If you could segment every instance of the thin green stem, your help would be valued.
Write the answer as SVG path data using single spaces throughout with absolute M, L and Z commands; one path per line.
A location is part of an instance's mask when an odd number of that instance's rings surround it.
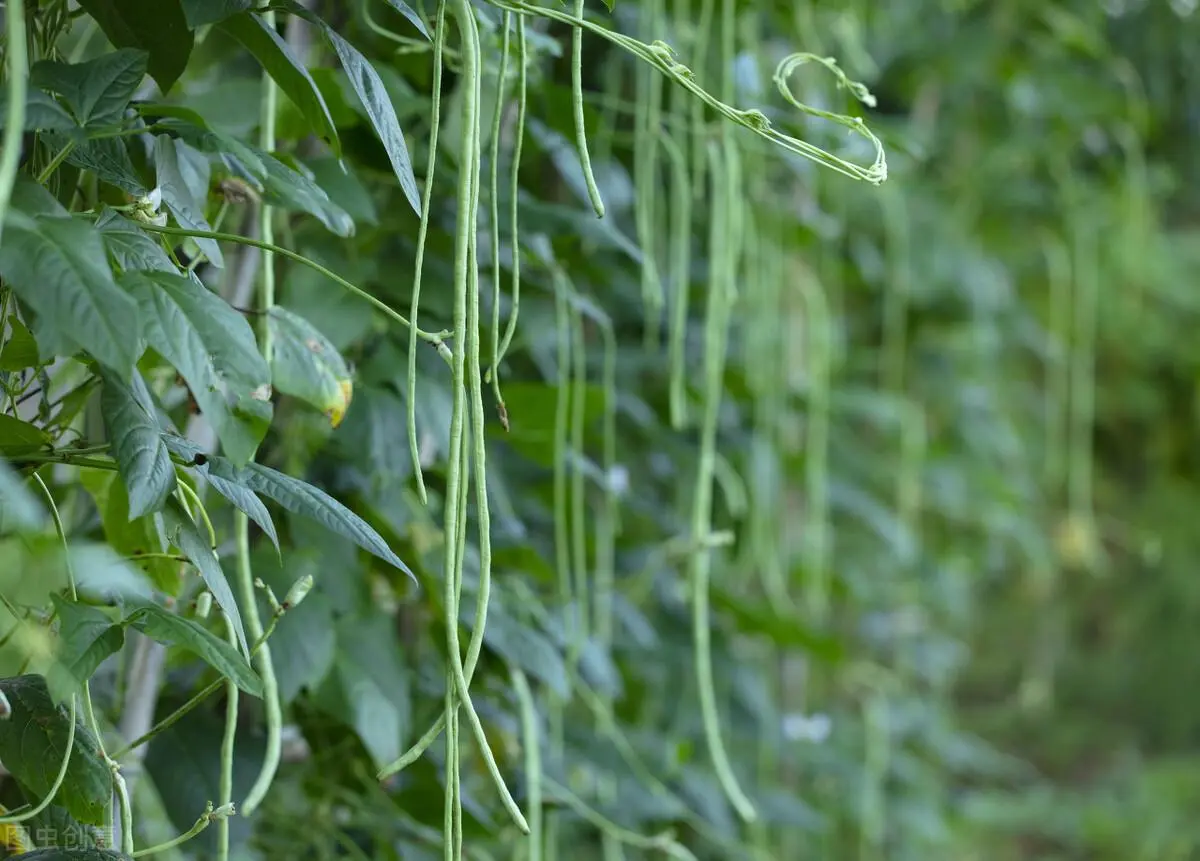
M 436 170 L 441 111 L 441 92 L 443 53 L 445 42 L 445 0 L 439 0 L 433 43 L 433 65 L 431 103 L 431 124 L 429 140 L 429 157 L 423 193 L 421 219 L 419 225 L 410 310 L 410 317 L 414 325 L 409 327 L 407 370 L 406 425 L 411 460 L 421 503 L 427 506 L 428 500 L 421 461 L 416 425 L 416 347 L 418 314 L 426 245 Z
M 3 149 L 0 153 L 0 235 L 3 229 L 17 176 L 25 126 L 28 79 L 28 48 L 26 40 L 26 26 L 23 0 L 7 0 L 5 8 L 6 51 L 8 62 L 7 102 L 6 125 L 3 138 Z
M 220 752 L 218 798 L 219 806 L 232 808 L 233 776 L 233 766 L 236 738 L 238 712 L 239 690 L 235 682 L 229 680 L 226 684 L 226 701 L 225 724 Z M 218 823 L 217 852 L 217 861 L 228 861 L 230 844 L 230 826 L 228 818 L 223 818 Z M 226 613 L 225 617 L 227 641 L 236 649 L 238 645 L 238 637 L 232 620 Z
M 75 141 L 68 141 L 54 156 L 44 169 L 40 172 L 37 178 L 37 182 L 42 185 L 46 184 L 57 169 L 74 150 L 76 146 Z

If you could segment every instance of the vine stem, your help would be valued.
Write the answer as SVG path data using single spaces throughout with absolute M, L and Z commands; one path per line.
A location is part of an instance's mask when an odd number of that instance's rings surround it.
M 247 635 L 253 641 L 263 640 L 255 661 L 262 683 L 262 695 L 267 734 L 263 761 L 257 778 L 242 802 L 242 814 L 249 817 L 262 802 L 273 781 L 281 759 L 282 714 L 277 681 L 269 645 L 263 638 L 263 625 L 260 617 L 250 554 L 249 517 L 239 509 L 235 516 L 236 562 L 244 624 Z M 275 282 L 274 259 L 271 250 L 265 249 L 262 256 L 259 308 L 261 314 L 260 347 L 263 358 L 270 368 L 273 358 L 273 346 L 270 315 L 275 303 Z M 263 72 L 263 93 L 260 108 L 260 148 L 269 154 L 276 148 L 276 119 L 278 100 L 278 88 L 270 74 Z M 264 201 L 259 204 L 259 234 L 266 245 L 274 245 L 274 209 Z M 273 30 L 275 26 L 275 12 L 269 11 L 264 14 L 265 25 Z
M 141 228 L 160 234 L 212 239 L 250 246 L 281 256 L 311 268 L 367 302 L 394 321 L 407 328 L 412 325 L 408 319 L 368 292 L 348 281 L 322 265 L 292 250 L 261 240 L 230 233 L 161 226 L 138 222 Z M 446 330 L 435 333 L 415 328 L 417 337 L 435 346 L 444 357 L 449 357 L 449 351 L 443 341 L 453 333 Z
M 0 155 L 0 235 L 3 228 L 17 175 L 25 122 L 28 81 L 28 51 L 23 0 L 7 0 L 5 20 L 6 30 L 6 51 L 8 58 L 8 73 L 6 126 L 3 139 L 3 151 Z
M 239 690 L 235 682 L 230 680 L 226 682 L 226 701 L 225 724 L 220 752 L 218 800 L 221 807 L 227 807 L 232 810 L 233 766 L 237 726 Z M 217 853 L 217 861 L 229 861 L 230 826 L 229 818 L 223 818 L 218 822 Z M 238 649 L 238 640 L 232 620 L 225 614 L 227 640 L 234 649 Z
M 426 245 L 436 170 L 441 111 L 441 77 L 445 36 L 445 0 L 439 0 L 433 45 L 433 65 L 431 103 L 431 124 L 429 136 L 429 158 L 423 194 L 421 218 L 419 225 L 410 309 L 410 320 L 407 365 L 406 427 L 411 459 L 421 505 L 427 505 L 428 499 L 421 461 L 416 425 L 416 347 L 418 314 Z

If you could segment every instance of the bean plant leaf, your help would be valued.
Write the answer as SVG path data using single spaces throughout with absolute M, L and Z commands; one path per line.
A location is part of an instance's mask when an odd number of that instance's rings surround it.
M 93 172 L 98 179 L 124 191 L 135 198 L 147 194 L 148 189 L 133 166 L 125 141 L 118 138 L 99 138 L 78 143 L 67 157 L 67 163 L 80 169 Z M 56 148 L 64 147 L 70 138 L 60 133 L 46 135 L 47 142 Z
M 141 49 L 147 53 L 147 70 L 165 94 L 185 70 L 193 47 L 194 36 L 188 25 L 180 0 L 79 0 L 79 4 L 97 23 L 111 44 L 119 48 Z
M 306 175 L 265 153 L 257 153 L 265 172 L 263 179 L 265 195 L 270 203 L 281 204 L 286 208 L 309 213 L 319 219 L 323 225 L 338 236 L 349 237 L 354 234 L 354 221 L 345 210 L 333 202 L 325 191 Z
M 252 330 L 244 318 L 196 280 L 181 275 L 155 272 L 125 272 L 119 280 L 136 299 L 145 323 L 144 335 L 148 344 L 181 373 L 200 409 L 211 424 L 232 461 L 244 464 L 253 454 L 266 433 L 271 411 L 269 402 L 263 399 L 269 388 L 269 370 L 256 345 Z
M 306 401 L 328 416 L 333 427 L 339 426 L 349 406 L 353 388 L 350 372 L 344 359 L 323 334 L 303 318 L 280 306 L 275 306 L 270 310 L 269 323 L 273 343 L 272 376 L 275 388 L 279 391 Z
M 160 509 L 176 483 L 174 467 L 162 437 L 151 396 L 140 374 L 134 370 L 131 384 L 127 385 L 110 374 L 104 374 L 101 407 L 106 429 L 121 476 L 127 489 L 129 502 L 129 520 Z
M 55 702 L 66 702 L 89 679 L 104 660 L 121 649 L 125 642 L 124 629 L 99 608 L 67 600 L 57 595 L 53 595 L 54 607 L 60 621 L 60 631 L 56 659 L 47 676 L 48 688 Z
M 252 0 L 182 0 L 182 5 L 188 26 L 194 29 L 209 24 L 215 24 L 255 6 Z
M 354 91 L 365 111 L 388 156 L 394 172 L 407 199 L 415 212 L 421 213 L 421 201 L 406 142 L 390 98 L 378 73 L 362 53 L 335 31 L 328 23 L 294 0 L 286 0 L 283 4 L 291 13 L 303 18 L 321 29 L 337 55 Z
M 44 798 L 52 789 L 68 747 L 71 717 L 65 706 L 54 704 L 43 676 L 31 674 L 0 680 L 0 689 L 8 699 L 12 712 L 9 718 L 0 722 L 0 759 L 11 774 L 38 799 Z M 74 741 L 64 779 L 55 796 L 55 802 L 66 808 L 78 821 L 93 825 L 107 824 L 112 792 L 111 774 L 100 753 L 96 740 L 80 719 L 81 713 L 76 720 Z
M 408 20 L 427 39 L 432 39 L 425 23 L 412 7 L 402 0 L 384 0 L 388 5 Z
M 6 462 L 0 459 L 0 533 L 13 528 L 33 530 L 40 528 L 45 523 L 46 511 L 38 499 L 30 492 L 18 474 L 11 469 Z
M 410 568 L 391 550 L 381 536 L 364 520 L 321 490 L 305 482 L 260 464 L 250 462 L 240 469 L 222 458 L 209 458 L 208 465 L 210 472 L 270 498 L 289 511 L 312 519 L 404 572 L 415 580 Z
M 270 514 L 265 505 L 253 491 L 241 485 L 205 471 L 206 476 L 214 490 L 260 527 L 274 546 L 277 552 L 280 550 L 279 540 L 275 526 Z
M 0 252 L 0 275 L 23 302 L 55 328 L 70 331 L 70 337 L 99 361 L 128 381 L 140 352 L 138 339 L 129 335 L 138 325 L 138 309 L 134 302 L 114 281 L 100 237 L 91 224 L 65 216 L 32 216 L 14 209 L 7 217 Z M 38 189 L 56 207 L 49 193 Z
M 123 48 L 82 63 L 73 64 L 49 60 L 37 61 L 30 69 L 30 84 L 35 87 L 59 93 L 64 99 L 80 125 L 91 129 L 118 124 L 134 93 L 147 73 L 148 54 L 144 51 L 130 48 Z
M 32 89 L 27 92 L 24 125 L 24 131 L 53 131 L 70 132 L 79 128 L 79 124 L 57 101 L 53 96 L 39 89 Z M 0 130 L 7 125 L 7 109 L 8 99 L 6 94 L 0 94 Z
M 203 660 L 223 676 L 234 682 L 240 689 L 253 696 L 262 696 L 261 681 L 244 656 L 233 647 L 196 622 L 178 615 L 156 604 L 146 604 L 137 608 L 125 618 L 124 624 L 137 628 L 152 639 L 187 650 Z
M 324 98 L 308 71 L 277 32 L 258 15 L 250 12 L 243 12 L 225 19 L 218 25 L 221 29 L 244 46 L 259 62 L 284 93 L 304 115 L 313 131 L 332 148 L 335 153 L 340 155 L 340 139 Z
M 173 506 L 166 513 L 170 540 L 195 566 L 216 603 L 231 621 L 243 652 L 249 656 L 249 649 L 237 602 L 214 550 L 207 539 L 201 535 L 194 521 Z
M 95 224 L 103 239 L 110 255 L 118 267 L 124 270 L 144 270 L 177 273 L 176 269 L 161 244 L 139 227 L 136 223 L 113 210 L 106 208 Z
M 0 371 L 18 371 L 37 366 L 40 362 L 38 346 L 32 334 L 22 321 L 14 315 L 10 315 L 7 321 L 8 335 L 0 349 Z
M 0 414 L 0 455 L 11 457 L 32 453 L 50 445 L 52 441 L 48 434 L 33 424 L 5 414 Z
M 156 138 L 154 151 L 157 185 L 162 195 L 162 201 L 182 228 L 191 230 L 211 232 L 211 228 L 204 216 L 203 203 L 185 172 L 193 156 L 199 157 L 198 153 L 182 141 L 164 134 Z M 223 268 L 223 257 L 217 242 L 210 238 L 195 238 L 195 242 L 211 264 Z

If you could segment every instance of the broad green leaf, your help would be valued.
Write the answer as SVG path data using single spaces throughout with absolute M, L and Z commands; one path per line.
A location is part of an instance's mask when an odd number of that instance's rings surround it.
M 131 48 L 143 50 L 148 54 L 148 71 L 163 92 L 167 92 L 184 71 L 193 47 L 193 37 L 179 0 L 79 0 L 79 4 L 97 23 L 111 44 L 119 48 Z
M 155 414 L 155 408 L 141 375 L 135 369 L 130 386 L 109 374 L 104 374 L 101 407 L 107 435 L 128 495 L 130 520 L 159 509 L 176 486 L 174 466 L 161 436 L 162 432 Z
M 79 126 L 75 119 L 49 94 L 37 89 L 30 89 L 27 94 L 24 127 L 25 131 L 57 131 L 68 132 L 76 130 Z M 0 130 L 6 126 L 7 94 L 0 94 Z
M 197 189 L 186 171 L 198 153 L 182 141 L 164 134 L 155 138 L 154 157 L 156 170 L 157 186 L 162 195 L 162 201 L 182 228 L 199 231 L 212 231 L 204 216 L 204 198 L 196 193 Z M 211 238 L 194 238 L 196 243 L 210 263 L 218 267 L 223 267 L 224 263 L 219 244 Z
M 257 463 L 249 463 L 240 469 L 220 458 L 211 458 L 208 463 L 210 472 L 262 494 L 273 500 L 289 511 L 315 520 L 327 528 L 349 539 L 362 548 L 413 577 L 411 570 L 387 545 L 381 536 L 361 518 L 319 489 L 307 483 Z
M 124 270 L 144 270 L 177 273 L 177 270 L 159 241 L 140 228 L 137 223 L 106 207 L 95 225 L 100 232 L 110 254 L 117 266 Z
M 35 425 L 5 414 L 0 414 L 0 456 L 12 458 L 24 454 L 28 454 L 49 447 L 52 441 L 49 435 Z
M 843 651 L 842 643 L 833 636 L 815 631 L 790 616 L 780 616 L 770 605 L 753 603 L 715 586 L 711 592 L 714 614 L 727 614 L 733 621 L 739 631 L 746 636 L 763 636 L 782 646 L 803 649 L 824 661 L 833 662 L 841 658 Z
M 416 12 L 403 0 L 383 0 L 390 6 L 407 19 L 424 36 L 428 39 L 432 38 L 424 22 Z
M 178 615 L 155 604 L 147 604 L 133 610 L 124 620 L 124 624 L 131 625 L 155 640 L 187 650 L 203 660 L 223 676 L 234 682 L 239 688 L 253 696 L 261 696 L 261 681 L 244 657 L 235 648 L 194 621 Z
M 0 680 L 0 687 L 11 705 L 12 713 L 8 719 L 0 721 L 0 759 L 11 774 L 39 800 L 50 793 L 66 753 L 71 717 L 67 707 L 54 704 L 43 676 L 31 674 Z M 111 774 L 100 753 L 96 740 L 83 722 L 82 710 L 77 714 L 73 746 L 64 779 L 54 800 L 80 822 L 93 825 L 107 824 L 112 794 Z
M 53 595 L 54 606 L 60 621 L 56 663 L 48 670 L 47 681 L 48 689 L 56 702 L 66 702 L 72 694 L 76 693 L 106 658 L 120 650 L 124 644 L 124 629 L 99 608 L 67 600 L 57 595 Z
M 269 322 L 273 345 L 272 366 L 272 379 L 276 390 L 307 402 L 328 416 L 333 427 L 339 426 L 349 406 L 353 388 L 350 372 L 343 358 L 323 334 L 303 318 L 280 306 L 270 309 Z
M 348 214 L 354 222 L 375 225 L 379 223 L 379 213 L 370 192 L 349 164 L 342 165 L 332 157 L 324 157 L 307 161 L 307 165 L 313 174 L 313 180 L 328 196 L 330 200 Z
M 41 363 L 37 343 L 29 329 L 14 315 L 10 315 L 7 320 L 8 334 L 0 350 L 0 371 L 18 371 L 37 366 Z
M 118 280 L 135 298 L 140 309 L 147 343 L 181 372 L 202 412 L 211 424 L 232 461 L 244 464 L 253 454 L 267 431 L 271 413 L 269 401 L 262 400 L 269 386 L 270 374 L 247 321 L 224 301 L 195 280 L 184 276 L 154 272 L 125 272 Z
M 144 51 L 123 48 L 86 62 L 76 64 L 47 60 L 38 61 L 30 69 L 31 86 L 60 93 L 82 127 L 94 128 L 114 125 L 120 122 L 131 98 L 147 72 L 148 55 Z
M 165 515 L 170 540 L 194 565 L 211 593 L 215 602 L 229 618 L 232 623 L 243 652 L 249 656 L 249 645 L 246 639 L 238 605 L 215 551 L 206 537 L 202 537 L 194 521 L 172 505 Z
M 283 4 L 291 13 L 301 17 L 320 28 L 335 51 L 353 89 L 365 111 L 388 156 L 394 172 L 409 203 L 417 214 L 421 211 L 420 197 L 407 146 L 394 107 L 379 75 L 363 54 L 336 32 L 328 23 L 294 0 L 288 0 Z
M 347 617 L 337 625 L 337 647 L 332 670 L 322 690 L 324 706 L 354 728 L 378 768 L 396 759 L 403 751 L 410 724 L 409 676 L 400 658 L 401 651 L 391 616 L 375 610 L 363 618 Z
M 265 170 L 264 185 L 265 195 L 268 201 L 285 208 L 306 212 L 316 217 L 332 232 L 339 236 L 350 237 L 354 232 L 354 222 L 342 208 L 330 200 L 329 195 L 307 176 L 265 153 L 257 153 Z
M 338 134 L 324 99 L 308 71 L 294 55 L 285 41 L 258 14 L 244 12 L 223 20 L 218 26 L 243 45 L 259 62 L 284 93 L 306 117 L 314 133 L 328 144 L 338 156 L 341 152 Z
M 255 4 L 250 0 L 182 0 L 182 5 L 188 26 L 194 29 L 209 24 L 214 24 L 234 15 L 252 8 Z
M 149 190 L 133 166 L 127 147 L 127 141 L 122 138 L 99 138 L 78 143 L 70 152 L 66 160 L 68 164 L 93 173 L 102 181 L 111 185 L 136 198 L 146 195 Z M 47 142 L 57 148 L 64 146 L 68 140 L 67 136 L 60 133 L 46 135 Z
M 25 529 L 32 530 L 40 528 L 45 523 L 46 513 L 41 503 L 26 486 L 20 475 L 12 470 L 5 461 L 0 460 L 0 532 L 14 529 L 19 530 Z
M 89 223 L 67 217 L 31 217 L 19 211 L 11 211 L 8 216 L 0 249 L 0 276 L 29 307 L 55 327 L 69 331 L 70 337 L 99 361 L 118 373 L 122 379 L 129 379 L 140 352 L 139 338 L 130 336 L 138 327 L 137 305 L 113 280 L 100 236 Z
M 105 538 L 115 551 L 129 558 L 130 564 L 139 566 L 157 589 L 171 596 L 177 595 L 181 586 L 180 566 L 178 562 L 153 555 L 166 553 L 168 545 L 161 515 L 156 514 L 130 519 L 129 504 L 125 486 L 116 473 L 96 470 L 83 470 L 80 474 L 80 483 L 93 499 L 99 512 Z M 137 558 L 150 553 L 150 558 Z

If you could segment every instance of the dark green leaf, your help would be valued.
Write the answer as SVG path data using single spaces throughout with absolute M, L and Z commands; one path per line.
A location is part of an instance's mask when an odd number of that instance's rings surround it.
M 192 620 L 177 615 L 155 604 L 147 604 L 134 610 L 125 620 L 125 624 L 133 626 L 155 640 L 184 649 L 198 656 L 225 677 L 231 680 L 241 689 L 253 696 L 261 696 L 261 681 L 244 657 L 232 646 Z
M 11 529 L 38 529 L 45 521 L 46 513 L 42 505 L 28 489 L 20 476 L 11 469 L 4 461 L 0 460 L 0 531 Z
M 168 523 L 168 533 L 171 541 L 196 567 L 218 606 L 223 610 L 232 623 L 243 652 L 249 656 L 249 645 L 246 639 L 238 605 L 214 550 L 207 539 L 201 535 L 194 521 L 173 506 L 167 512 L 165 518 Z
M 273 344 L 272 377 L 275 388 L 281 392 L 301 399 L 312 405 L 329 417 L 334 428 L 340 424 L 349 406 L 352 390 L 352 383 L 349 370 L 343 358 L 323 334 L 301 317 L 280 306 L 275 306 L 270 310 L 269 323 Z
M 26 831 L 35 837 L 35 841 L 42 847 L 34 852 L 25 853 L 25 857 L 39 856 L 45 861 L 52 861 L 57 856 L 46 854 L 54 850 L 48 847 L 63 847 L 57 851 L 74 853 L 69 855 L 58 854 L 59 859 L 70 858 L 76 861 L 110 861 L 123 857 L 115 853 L 99 856 L 94 853 L 87 855 L 79 854 L 97 847 L 97 839 L 104 833 L 97 827 L 84 825 L 75 820 L 64 808 L 56 804 L 52 804 L 26 823 Z
M 91 678 L 95 671 L 106 658 L 115 653 L 124 645 L 124 629 L 99 608 L 67 600 L 56 595 L 52 599 L 60 621 L 60 632 L 56 660 L 47 677 L 48 689 L 56 702 L 64 702 L 81 689 L 82 684 Z
M 334 49 L 351 84 L 390 160 L 393 170 L 408 201 L 416 213 L 421 211 L 420 197 L 406 142 L 390 98 L 378 73 L 363 55 L 323 20 L 306 8 L 293 0 L 288 0 L 284 5 L 294 14 L 304 18 L 320 28 Z
M 114 47 L 140 49 L 148 53 L 148 71 L 163 92 L 167 92 L 184 71 L 193 46 L 193 37 L 179 0 L 79 0 L 79 5 L 94 18 L 109 41 Z
M 109 374 L 104 374 L 101 407 L 107 434 L 128 494 L 129 516 L 131 520 L 150 512 L 159 510 L 176 485 L 174 467 L 162 438 L 153 402 L 140 374 L 135 370 L 129 386 Z
M 39 799 L 50 793 L 66 753 L 72 718 L 66 707 L 54 704 L 42 675 L 25 675 L 0 681 L 0 689 L 6 696 L 13 710 L 9 719 L 0 721 L 0 758 L 7 770 Z M 73 745 L 64 780 L 54 800 L 81 822 L 93 825 L 107 824 L 112 792 L 111 774 L 99 751 L 96 739 L 82 722 L 82 712 L 77 717 Z
M 129 379 L 140 352 L 139 338 L 129 336 L 138 328 L 137 305 L 114 283 L 100 236 L 90 224 L 67 217 L 31 217 L 19 211 L 9 211 L 0 248 L 0 275 L 26 304 L 55 327 L 68 330 L 71 337 L 98 360 L 118 373 L 122 379 Z
M 52 441 L 49 435 L 35 425 L 5 414 L 0 414 L 0 456 L 12 457 L 31 453 L 49 447 Z
M 248 461 L 265 435 L 270 416 L 270 404 L 262 399 L 269 384 L 269 372 L 247 321 L 225 302 L 191 277 L 155 272 L 125 272 L 119 280 L 136 299 L 145 323 L 144 335 L 149 345 L 179 370 L 201 410 L 212 425 L 230 458 L 239 464 Z
M 331 201 L 327 193 L 308 177 L 265 153 L 258 153 L 261 163 L 265 170 L 264 184 L 267 200 L 290 209 L 306 212 L 315 216 L 331 231 L 339 236 L 348 237 L 354 234 L 354 222 L 343 209 Z
M 83 170 L 91 171 L 101 180 L 136 198 L 146 195 L 149 190 L 136 171 L 130 158 L 126 140 L 122 138 L 98 138 L 80 143 L 67 156 L 67 163 Z M 56 133 L 47 136 L 47 142 L 59 149 L 69 140 L 64 134 Z
M 51 96 L 42 90 L 32 89 L 27 93 L 24 126 L 25 131 L 58 131 L 69 132 L 77 129 L 79 125 L 71 115 Z M 0 130 L 6 126 L 7 94 L 0 94 Z
M 136 223 L 114 211 L 106 208 L 96 222 L 96 227 L 100 232 L 110 254 L 120 268 L 126 270 L 145 270 L 178 273 L 160 242 L 140 228 Z
M 840 659 L 843 649 L 841 642 L 832 636 L 815 631 L 790 616 L 780 616 L 768 604 L 756 604 L 714 587 L 711 596 L 714 612 L 727 614 L 745 636 L 763 636 L 782 646 L 804 649 L 820 659 L 831 662 Z
M 253 7 L 254 3 L 250 0 L 182 0 L 182 6 L 189 27 L 195 29 L 207 24 L 214 24 Z
M 203 207 L 205 188 L 198 194 L 188 168 L 198 162 L 206 164 L 202 156 L 182 141 L 164 134 L 155 139 L 154 155 L 158 188 L 161 192 L 163 203 L 182 228 L 199 231 L 212 231 L 205 218 Z M 210 263 L 218 267 L 223 267 L 223 257 L 218 243 L 210 238 L 195 238 L 196 243 Z
M 308 71 L 295 57 L 285 41 L 257 14 L 244 12 L 225 19 L 219 26 L 251 52 L 284 93 L 306 117 L 314 133 L 329 144 L 336 154 L 340 154 L 340 140 L 324 99 Z
M 35 367 L 41 363 L 37 343 L 29 329 L 14 315 L 10 315 L 7 320 L 8 328 L 8 336 L 0 350 L 0 371 L 17 371 Z
M 374 529 L 357 515 L 316 487 L 260 464 L 250 463 L 239 469 L 219 458 L 210 458 L 209 463 L 210 472 L 262 494 L 273 500 L 289 511 L 314 519 L 329 529 L 349 539 L 362 548 L 413 577 L 411 570 L 389 547 Z
M 80 125 L 91 128 L 115 125 L 120 122 L 131 98 L 147 72 L 148 55 L 143 51 L 124 48 L 86 62 L 75 64 L 46 60 L 35 63 L 30 70 L 30 82 L 32 86 L 57 92 L 65 99 Z

